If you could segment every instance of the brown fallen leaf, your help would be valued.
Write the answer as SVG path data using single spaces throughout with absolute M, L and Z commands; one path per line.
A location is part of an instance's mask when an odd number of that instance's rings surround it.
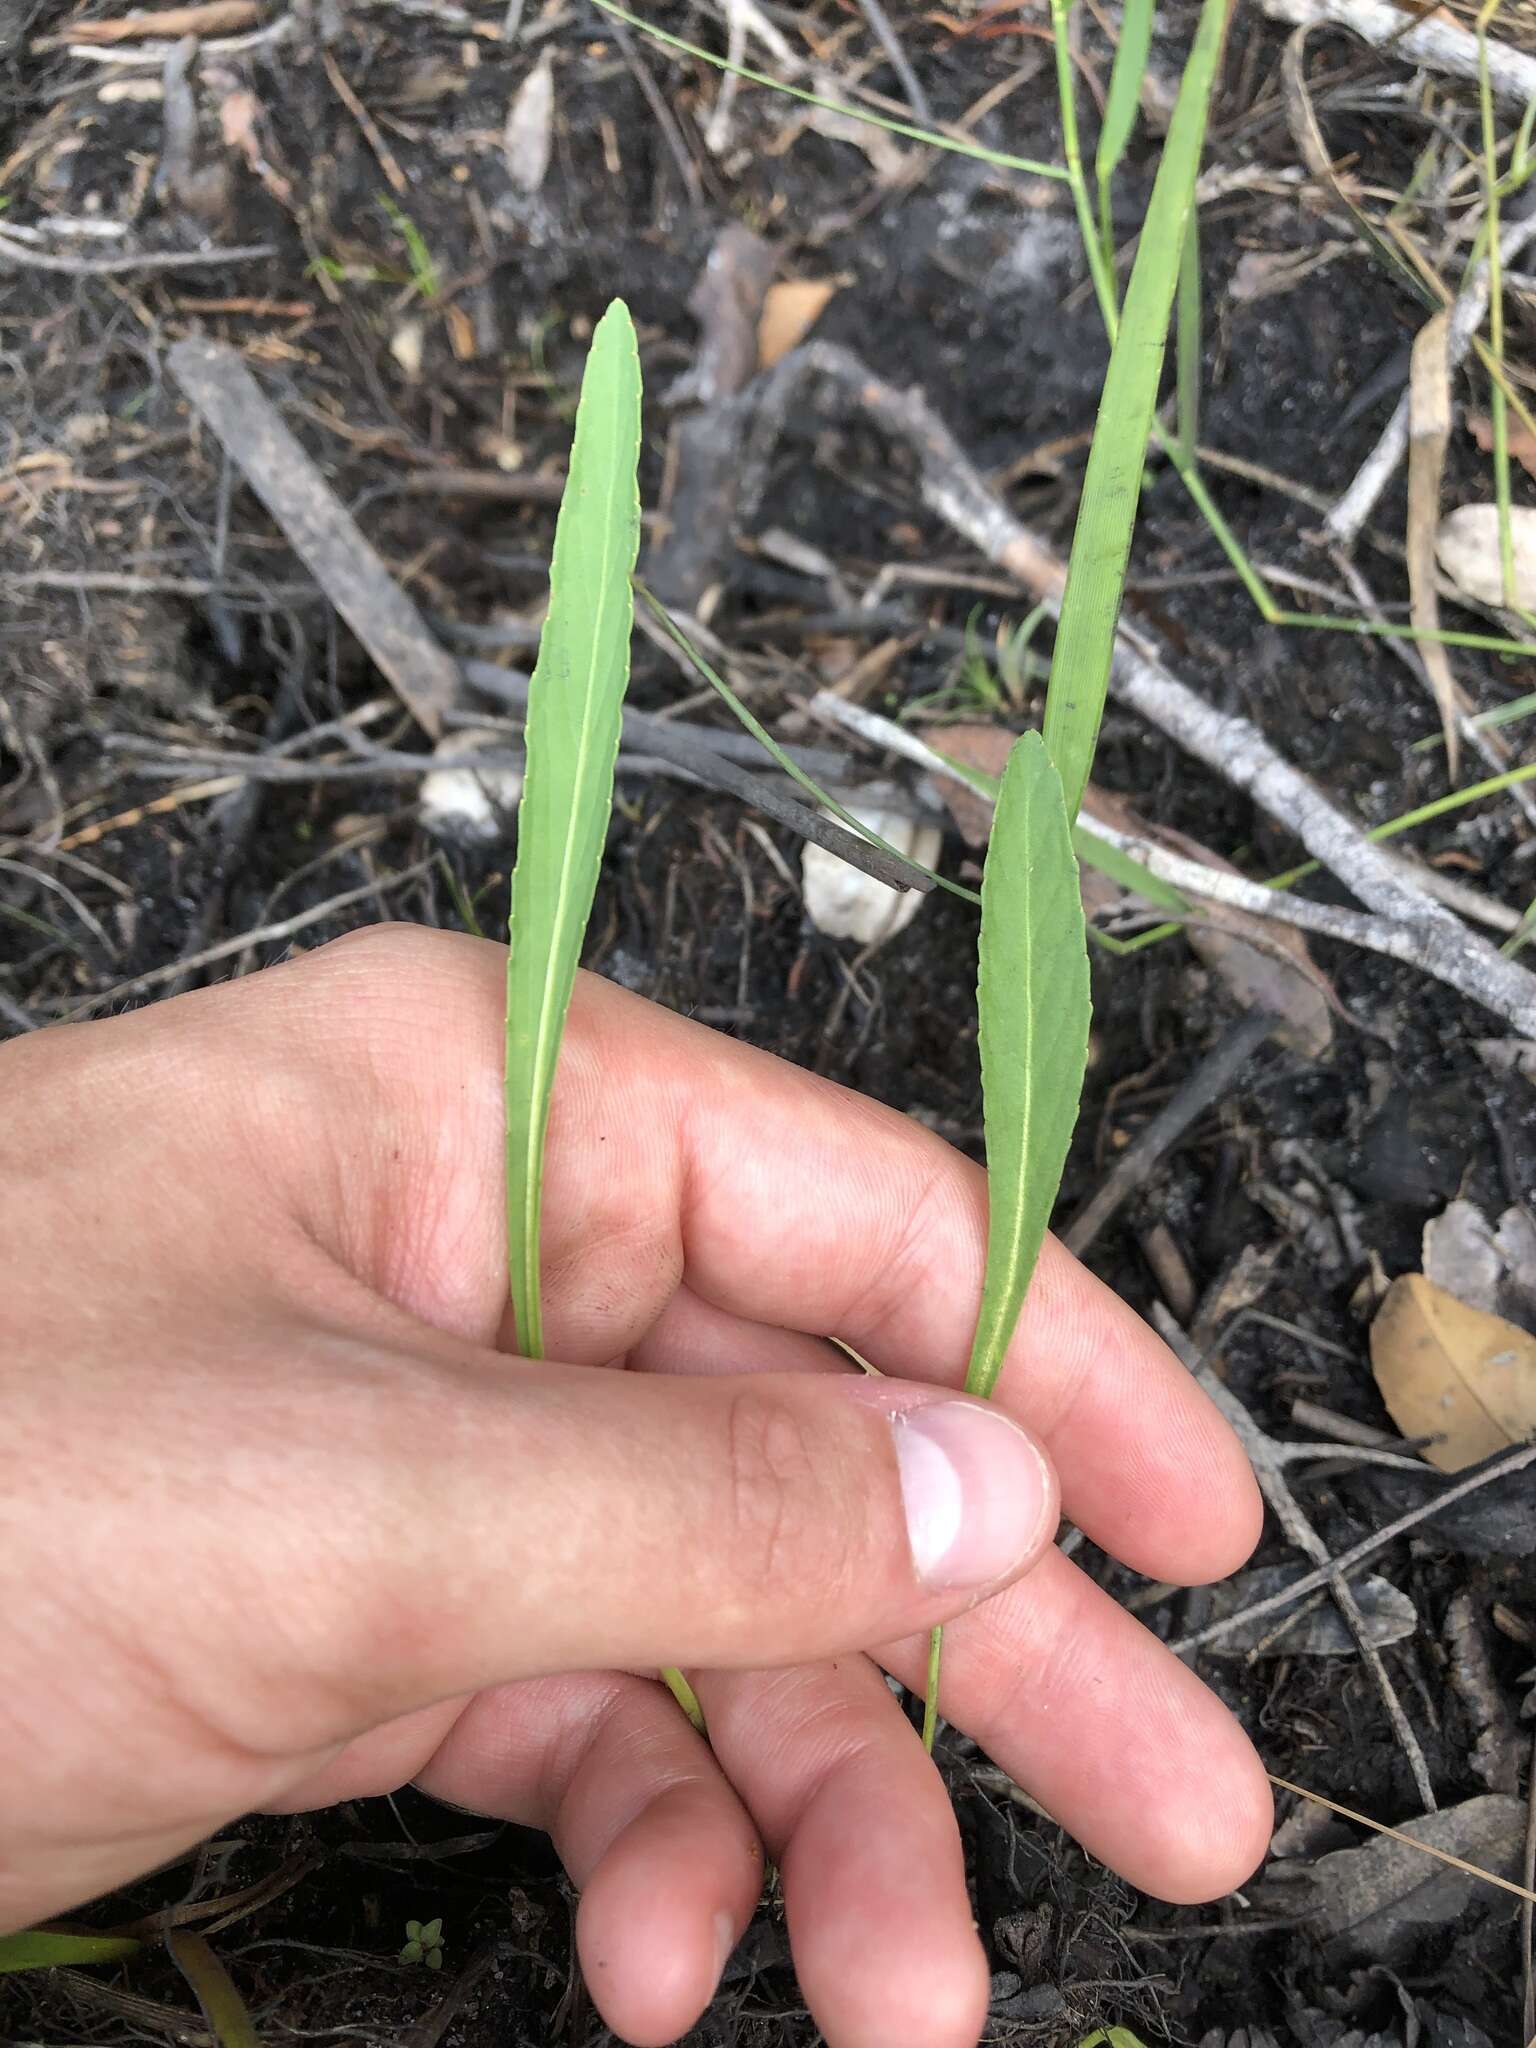
M 766 293 L 758 327 L 758 360 L 760 369 L 771 368 L 803 340 L 838 289 L 837 282 L 795 279 L 772 284 Z
M 1504 1795 L 1486 1794 L 1403 1823 L 1400 1832 L 1413 1842 L 1380 1835 L 1363 1845 L 1323 1856 L 1310 1870 L 1314 1921 L 1337 1957 L 1393 1963 L 1411 1954 L 1426 1930 L 1453 1923 L 1475 1899 L 1494 1912 L 1515 1911 L 1515 1901 L 1482 1883 L 1478 1877 L 1429 1857 L 1412 1845 L 1419 1841 L 1505 1879 L 1517 1878 L 1525 1818 L 1524 1801 Z
M 1530 476 L 1536 479 L 1536 435 L 1517 421 L 1510 421 L 1507 433 L 1507 444 L 1510 455 L 1522 465 Z M 1466 415 L 1465 425 L 1482 452 L 1491 453 L 1494 443 L 1492 423 L 1486 414 L 1475 413 Z
M 1456 1473 L 1536 1433 L 1536 1338 L 1499 1316 L 1470 1307 L 1417 1273 L 1394 1280 L 1371 1326 L 1370 1343 L 1373 1374 L 1388 1411 L 1405 1436 L 1434 1438 L 1420 1454 L 1440 1471 Z
M 1221 978 L 1244 1008 L 1266 1008 L 1282 1020 L 1276 1038 L 1308 1057 L 1321 1058 L 1331 1047 L 1335 998 L 1331 985 L 1310 957 L 1303 934 L 1225 905 L 1202 901 L 1186 931 L 1187 942 L 1203 963 Z M 1085 822 L 1099 821 L 1229 873 L 1237 869 L 1188 836 L 1143 819 L 1126 801 L 1089 782 L 1081 805 Z M 1000 776 L 1015 735 L 999 725 L 961 724 L 919 727 L 919 736 L 939 753 L 994 777 Z M 990 831 L 991 805 L 957 779 L 935 777 L 940 793 L 969 845 L 984 846 Z M 1120 886 L 1084 863 L 1080 879 L 1085 911 L 1090 917 L 1119 909 L 1131 900 Z

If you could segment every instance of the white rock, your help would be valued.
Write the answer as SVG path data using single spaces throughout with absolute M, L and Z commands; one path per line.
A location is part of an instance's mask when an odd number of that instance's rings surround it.
M 479 729 L 468 729 L 446 736 L 435 749 L 435 759 L 453 764 L 435 768 L 422 779 L 417 810 L 422 824 L 434 836 L 459 843 L 489 844 L 506 837 L 507 821 L 519 803 L 524 775 L 518 766 L 488 763 L 476 766 L 463 759 L 485 749 L 506 753 L 509 744 L 505 734 Z
M 925 898 L 918 890 L 899 891 L 851 866 L 838 855 L 807 842 L 802 849 L 802 880 L 805 909 L 816 928 L 827 936 L 853 939 L 864 946 L 884 943 L 912 922 Z M 872 785 L 845 808 L 902 853 L 925 867 L 935 866 L 943 838 L 938 828 L 917 823 L 906 811 L 890 807 L 896 795 L 884 785 Z
M 551 160 L 554 95 L 552 55 L 548 47 L 523 81 L 511 101 L 502 141 L 508 173 L 517 189 L 528 197 L 540 192 Z
M 424 325 L 419 319 L 409 318 L 400 322 L 391 334 L 388 346 L 391 354 L 408 381 L 414 382 L 419 379 L 423 362 L 425 335 Z
M 1454 585 L 1467 596 L 1496 607 L 1505 605 L 1502 583 L 1498 509 L 1495 504 L 1474 504 L 1455 509 L 1441 522 L 1436 543 L 1440 565 Z M 1514 506 L 1509 512 L 1514 566 L 1513 603 L 1520 610 L 1536 609 L 1536 509 Z

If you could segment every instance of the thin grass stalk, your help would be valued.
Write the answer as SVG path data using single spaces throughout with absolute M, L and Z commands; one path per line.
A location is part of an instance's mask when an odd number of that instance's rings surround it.
M 1502 369 L 1504 354 L 1504 320 L 1496 131 L 1487 50 L 1487 29 L 1502 0 L 1485 0 L 1476 22 L 1484 182 L 1486 195 L 1486 228 L 1489 295 L 1489 352 Z M 1507 399 L 1502 380 L 1496 377 L 1490 389 L 1490 418 L 1493 446 L 1494 487 L 1498 513 L 1502 589 L 1506 607 L 1515 605 Z
M 1175 351 L 1176 365 L 1177 439 L 1186 462 L 1196 467 L 1200 414 L 1202 365 L 1202 317 L 1199 216 L 1197 207 L 1192 207 L 1182 249 L 1177 294 Z
M 1100 245 L 1107 269 L 1113 274 L 1114 254 L 1114 230 L 1112 208 L 1112 179 L 1133 133 L 1139 110 L 1140 92 L 1149 56 L 1155 0 L 1125 0 L 1116 50 L 1095 159 Z
M 1104 705 L 1146 451 L 1155 421 L 1157 391 L 1171 323 L 1183 242 L 1191 215 L 1210 98 L 1225 30 L 1227 0 L 1205 0 L 1154 183 L 1119 323 L 1105 319 L 1114 339 L 1084 480 L 1062 603 L 1043 729 L 1046 745 L 1062 779 L 1070 817 L 1075 815 L 1088 774 Z M 1080 208 L 1087 200 L 1076 148 L 1071 75 L 1064 73 L 1068 0 L 1052 0 L 1063 122 L 1072 126 L 1064 147 Z
M 1070 25 L 1072 0 L 1050 0 L 1059 113 L 1062 128 L 1065 174 L 1071 191 L 1081 239 L 1106 333 L 1112 345 L 1118 328 L 1118 299 L 1114 274 L 1112 246 L 1107 256 L 1100 240 L 1084 168 L 1076 106 L 1076 95 L 1070 48 Z
M 646 35 L 654 42 L 751 83 L 782 94 L 809 105 L 880 128 L 895 135 L 1002 168 L 1060 180 L 1067 175 L 1061 166 L 996 150 L 913 123 L 904 122 L 825 97 L 740 64 L 663 29 L 613 0 L 590 0 L 594 7 Z

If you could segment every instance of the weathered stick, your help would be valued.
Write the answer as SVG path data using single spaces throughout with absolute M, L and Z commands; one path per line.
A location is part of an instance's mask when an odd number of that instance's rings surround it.
M 1406 61 L 1434 71 L 1473 80 L 1479 77 L 1477 36 L 1440 10 L 1416 19 L 1412 13 L 1385 0 L 1264 0 L 1264 12 L 1273 19 L 1304 26 L 1328 24 L 1349 30 L 1374 47 L 1387 48 Z M 1495 94 L 1523 106 L 1536 96 L 1536 58 L 1490 38 L 1486 45 L 1490 83 Z
M 1472 997 L 1528 1034 L 1536 1020 L 1536 977 L 1473 932 L 1424 892 L 1339 809 L 1281 755 L 1249 720 L 1218 710 L 1171 672 L 1144 633 L 1121 623 L 1110 685 L 1116 697 L 1258 804 L 1289 831 L 1381 918 L 1408 929 L 1393 935 L 1386 949 Z M 832 344 L 811 342 L 788 356 L 768 380 L 758 423 L 749 445 L 741 498 L 745 517 L 760 499 L 772 450 L 805 383 L 820 379 L 918 455 L 922 498 L 936 513 L 1053 610 L 1058 606 L 1067 567 L 1050 547 L 1019 522 L 978 473 L 919 391 L 902 392 L 875 376 L 856 355 Z
M 323 476 L 269 402 L 235 349 L 199 337 L 176 342 L 166 358 L 172 373 L 329 598 L 424 729 L 435 739 L 459 692 L 458 666 L 432 635 L 416 606 L 397 584 Z
M 1088 821 L 1094 834 L 1132 856 L 1153 875 L 1184 893 L 1356 946 L 1417 967 L 1506 1016 L 1527 1036 L 1536 1030 L 1536 978 L 1522 970 L 1499 989 L 1511 1007 L 1501 1009 L 1489 987 L 1484 951 L 1503 967 L 1514 966 L 1447 912 L 1438 912 L 1452 931 L 1466 940 L 1470 953 L 1446 943 L 1438 929 L 1426 930 L 1422 915 L 1378 916 L 1293 896 L 1232 872 L 1210 866 L 1118 828 L 1097 816 Z M 954 768 L 916 736 L 864 708 L 822 690 L 809 702 L 812 712 L 939 775 L 953 777 Z M 1402 893 L 1410 903 L 1418 901 L 1413 882 L 1405 878 Z

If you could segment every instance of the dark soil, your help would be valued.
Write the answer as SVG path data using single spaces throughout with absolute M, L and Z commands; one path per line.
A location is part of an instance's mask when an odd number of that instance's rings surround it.
M 179 196 L 155 190 L 163 107 L 123 89 L 159 78 L 45 45 L 96 1 L 10 0 L 0 32 L 0 222 L 136 212 L 131 247 L 272 244 L 253 264 L 92 280 L 0 268 L 0 855 L 70 833 L 85 867 L 64 871 L 109 943 L 8 867 L 0 877 L 0 1032 L 242 971 L 382 916 L 498 927 L 512 847 L 456 844 L 407 887 L 391 880 L 429 851 L 408 780 L 324 781 L 146 806 L 207 776 L 145 770 L 144 757 L 271 746 L 388 693 L 165 374 L 166 346 L 199 329 L 235 342 L 395 573 L 445 634 L 528 614 L 543 593 L 551 507 L 411 488 L 443 469 L 558 476 L 590 323 L 620 293 L 639 322 L 649 402 L 641 484 L 649 508 L 672 486 L 670 387 L 696 356 L 689 294 L 722 225 L 741 221 L 772 241 L 782 274 L 840 280 L 817 330 L 899 386 L 919 385 L 1022 517 L 1067 547 L 1105 354 L 1065 189 L 947 155 L 894 186 L 851 144 L 806 131 L 789 103 L 744 87 L 724 154 L 701 141 L 719 79 L 574 5 L 531 8 L 517 47 L 488 32 L 504 11 L 351 4 L 328 57 L 367 108 L 407 187 L 398 201 L 308 28 L 255 52 L 201 59 L 198 146 Z M 1223 1337 L 1223 1371 L 1258 1422 L 1284 1436 L 1297 1397 L 1381 1425 L 1366 1350 L 1362 1282 L 1418 1267 L 1422 1225 L 1458 1194 L 1497 1212 L 1536 1196 L 1536 1091 L 1485 1066 L 1473 1042 L 1499 1027 L 1412 970 L 1319 945 L 1339 1006 L 1326 1060 L 1268 1047 L 1092 1247 L 1091 1263 L 1138 1306 L 1155 1299 L 1171 1252 L 1198 1301 L 1250 1250 L 1266 1260 L 1263 1287 Z M 1000 1788 L 959 1739 L 945 1752 L 997 1978 L 992 2039 L 1067 2045 L 1104 2023 L 1156 2040 L 1451 2043 L 1518 2040 L 1521 1966 L 1511 1901 L 1491 1892 L 1421 1937 L 1406 1961 L 1344 1955 L 1274 1878 L 1220 1907 L 1178 1913 L 1131 1893 Z M 233 1890 L 304 1854 L 310 1865 L 282 1896 L 217 1938 L 267 2037 L 507 2044 L 604 2039 L 570 1974 L 570 1898 L 543 1838 L 475 1824 L 412 1795 L 231 1831 L 203 1889 Z M 613 979 L 900 1107 L 980 1156 L 972 912 L 942 895 L 872 958 L 820 935 L 734 802 L 658 779 L 624 782 L 587 959 Z M 1276 295 L 1238 302 L 1229 287 L 1245 255 L 1318 252 L 1345 232 L 1280 179 L 1296 159 L 1278 91 L 1279 35 L 1247 10 L 1233 26 L 1207 161 L 1257 178 L 1202 210 L 1207 352 L 1202 440 L 1331 498 L 1345 486 L 1395 401 L 1422 309 L 1354 243 Z M 1146 487 L 1131 599 L 1212 701 L 1244 714 L 1366 824 L 1383 821 L 1447 788 L 1425 687 L 1378 642 L 1265 627 L 1172 473 L 1153 468 Z M 756 533 L 777 527 L 824 551 L 855 592 L 888 567 L 911 633 L 868 701 L 889 714 L 957 682 L 968 619 L 982 645 L 1028 606 L 966 586 L 986 566 L 922 508 L 906 454 L 810 409 L 780 446 Z M 1443 1629 L 1448 1603 L 1465 1592 L 1486 1629 L 1501 1712 L 1514 1714 L 1532 1649 L 1488 1620 L 1536 1630 L 1530 1503 L 1506 1495 L 1497 1515 L 1423 1528 L 1374 1564 L 1414 1601 L 1418 1631 L 1384 1653 L 1445 1807 L 1486 1791 Z M 1097 962 L 1090 1089 L 1061 1200 L 1068 1217 L 1233 1019 L 1233 999 L 1178 941 Z M 1359 1659 L 1204 1659 L 1275 1772 L 1394 1824 L 1421 1811 L 1404 1756 Z M 819 741 L 802 700 L 875 643 L 794 623 L 836 607 L 820 581 L 779 565 L 748 540 L 721 550 L 708 620 L 781 736 Z M 892 8 L 936 115 L 950 121 L 1023 66 L 1030 75 L 977 130 L 996 147 L 1053 158 L 1059 147 L 1042 17 L 955 4 L 955 13 Z M 1255 874 L 1293 864 L 1295 843 L 1231 789 L 1131 717 L 1110 711 L 1097 779 Z M 0 2037 L 21 2042 L 200 2036 L 179 1976 L 154 1956 L 115 1977 L 0 1980 Z M 1412 118 L 1370 96 L 1401 68 L 1324 35 L 1312 60 L 1331 149 L 1401 190 L 1425 138 Z M 700 2043 L 810 2042 L 771 1899 L 733 1966 Z M 1481 804 L 1414 835 L 1418 852 L 1516 909 L 1530 898 L 1534 840 L 1510 802 Z M 1255 561 L 1338 586 L 1308 504 L 1213 469 L 1207 481 Z M 512 187 L 501 147 L 509 100 L 543 49 L 555 60 L 554 160 L 535 198 Z M 1348 1469 L 1295 1483 L 1335 1555 L 1411 1503 Z M 805 17 L 834 71 L 897 95 L 854 6 L 826 1 Z M 350 910 L 138 990 L 134 981 L 370 884 Z M 1471 654 L 1457 671 L 1480 709 L 1533 687 L 1536 668 Z M 184 1866 L 94 1910 L 105 1926 L 188 1895 Z M 442 1976 L 394 1961 L 408 1916 L 446 1923 Z M 634 701 L 674 706 L 691 686 L 637 639 Z M 1210 1596 L 1172 1592 L 1137 1609 L 1170 1639 L 1201 1625 Z M 1139 224 L 1154 162 L 1143 140 L 1121 180 L 1121 235 Z M 219 107 L 255 95 L 255 162 L 219 142 Z M 1487 495 L 1481 456 L 1457 433 L 1447 494 Z M 1176 78 L 1189 20 L 1182 6 L 1161 15 L 1154 65 Z M 409 217 L 436 271 L 436 298 L 411 289 L 411 247 L 385 200 Z M 1382 604 L 1406 599 L 1400 561 L 1362 555 Z M 652 4 L 658 22 L 712 40 L 708 10 Z M 382 744 L 417 747 L 409 720 L 386 708 L 367 729 Z M 1089 1548 L 1081 1560 L 1128 1599 L 1147 1589 Z M 177 2010 L 114 2006 L 102 1982 Z M 1108 47 L 1090 25 L 1083 55 L 1105 78 Z M 1402 534 L 1401 485 L 1373 523 Z M 1272 1527 L 1260 1563 L 1294 1556 Z

